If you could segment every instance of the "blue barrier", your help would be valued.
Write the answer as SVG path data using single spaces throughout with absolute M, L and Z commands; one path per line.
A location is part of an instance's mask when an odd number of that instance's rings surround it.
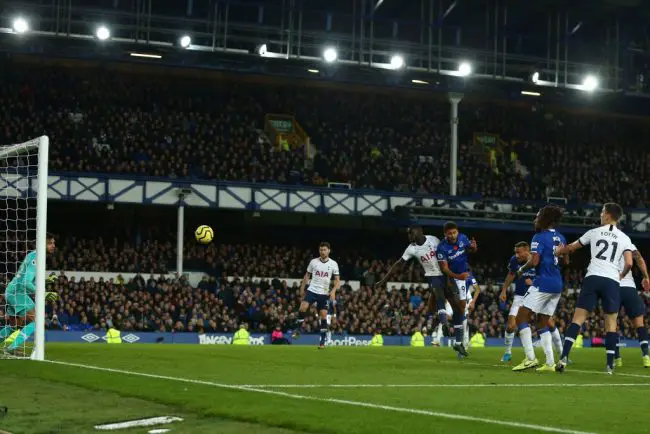
M 169 333 L 147 332 L 132 332 L 124 331 L 121 336 L 123 343 L 133 344 L 138 343 L 221 345 L 232 345 L 233 333 L 213 333 L 200 335 L 195 333 Z M 46 333 L 46 342 L 106 343 L 104 331 L 87 331 L 83 332 L 67 331 L 48 331 Z M 333 335 L 327 344 L 333 346 L 369 346 L 372 335 L 359 335 L 351 336 Z M 411 336 L 384 336 L 384 346 L 410 346 Z M 300 339 L 290 342 L 295 345 L 318 345 L 320 336 L 316 334 L 302 334 Z M 252 345 L 271 345 L 270 334 L 252 333 L 250 343 Z M 503 338 L 487 338 L 485 347 L 503 347 Z M 621 340 L 621 347 L 639 348 L 638 340 Z M 452 343 L 450 339 L 444 337 L 441 346 L 450 346 Z M 425 340 L 426 346 L 431 346 L 431 336 L 426 336 Z M 517 348 L 521 346 L 519 340 L 515 339 L 513 347 Z M 584 347 L 592 347 L 590 340 L 585 340 Z

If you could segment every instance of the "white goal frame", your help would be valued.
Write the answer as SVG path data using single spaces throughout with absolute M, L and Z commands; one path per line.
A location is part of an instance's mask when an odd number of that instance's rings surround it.
M 46 247 L 48 183 L 49 139 L 46 135 L 23 143 L 0 147 L 0 158 L 5 158 L 21 154 L 38 149 L 37 184 L 26 187 L 36 191 L 37 212 L 36 243 L 36 270 L 35 317 L 34 348 L 30 359 L 42 361 L 45 359 L 45 290 L 46 268 Z M 8 181 L 0 179 L 6 187 Z

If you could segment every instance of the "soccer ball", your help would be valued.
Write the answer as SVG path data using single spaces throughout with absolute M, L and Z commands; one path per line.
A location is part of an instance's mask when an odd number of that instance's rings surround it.
M 198 243 L 205 244 L 209 244 L 213 239 L 214 234 L 212 228 L 206 225 L 201 225 L 196 229 L 195 234 L 196 239 Z

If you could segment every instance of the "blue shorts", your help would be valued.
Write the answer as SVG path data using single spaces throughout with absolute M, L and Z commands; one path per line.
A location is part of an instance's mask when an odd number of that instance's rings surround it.
M 325 294 L 317 294 L 308 290 L 307 290 L 303 299 L 303 300 L 311 305 L 316 303 L 318 311 L 324 310 L 328 310 L 328 305 L 329 295 Z
M 593 312 L 596 307 L 598 299 L 602 299 L 602 307 L 604 312 L 608 314 L 618 313 L 620 306 L 620 283 L 612 279 L 599 276 L 587 276 L 584 281 L 577 302 L 576 307 L 581 308 L 589 312 Z
M 628 318 L 633 319 L 645 315 L 646 309 L 644 304 L 636 288 L 627 286 L 623 287 L 623 285 L 620 289 L 620 306 L 623 307 Z

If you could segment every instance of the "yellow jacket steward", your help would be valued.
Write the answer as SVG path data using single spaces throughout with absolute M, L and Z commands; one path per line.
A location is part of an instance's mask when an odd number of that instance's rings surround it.
M 582 335 L 580 334 L 579 334 L 576 339 L 574 346 L 574 348 L 583 348 L 584 344 L 584 340 Z
M 107 343 L 110 344 L 120 344 L 122 343 L 121 336 L 121 332 L 118 330 L 114 328 L 109 328 L 106 334 L 105 338 Z
M 482 333 L 478 332 L 474 334 L 470 340 L 469 345 L 472 348 L 480 348 L 485 347 L 485 338 Z
M 249 340 L 250 336 L 249 332 L 245 329 L 241 328 L 243 329 L 240 329 L 234 334 L 233 345 L 249 345 Z
M 371 341 L 369 346 L 383 346 L 383 337 L 381 334 L 377 334 L 375 335 L 374 335 Z
M 418 331 L 416 331 L 412 336 L 410 344 L 413 347 L 424 347 L 425 345 L 425 339 L 422 333 Z

